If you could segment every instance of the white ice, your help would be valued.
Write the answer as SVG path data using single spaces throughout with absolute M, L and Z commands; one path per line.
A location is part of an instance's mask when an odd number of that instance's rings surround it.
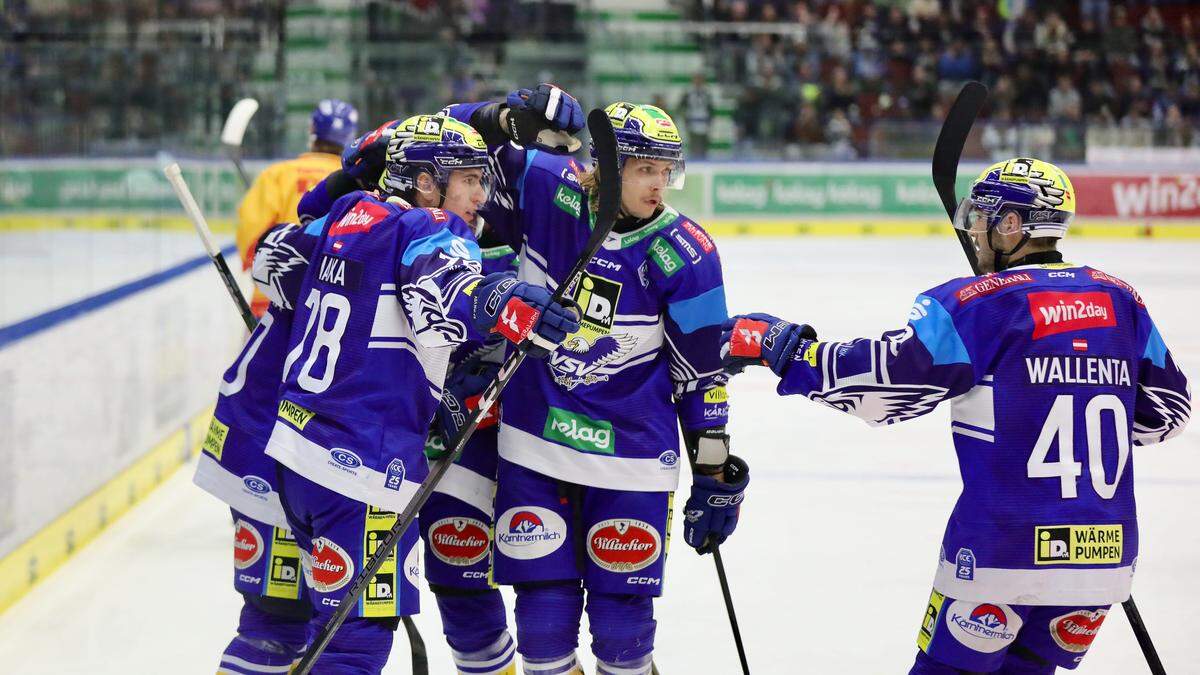
M 752 670 L 757 673 L 905 673 L 911 664 L 944 524 L 960 488 L 945 412 L 880 430 L 801 399 L 776 397 L 770 375 L 760 372 L 737 379 L 731 387 L 735 452 L 749 459 L 753 478 L 738 531 L 723 549 Z M 0 618 L 0 671 L 22 673 L 211 673 L 234 630 L 240 599 L 231 589 L 229 517 L 225 507 L 191 485 L 189 465 Z M 851 338 L 901 326 L 914 294 L 962 272 L 965 264 L 954 240 L 822 239 L 721 239 L 731 311 L 767 311 L 815 325 L 825 338 Z M 1200 668 L 1191 644 L 1200 596 L 1200 533 L 1194 525 L 1200 481 L 1200 432 L 1194 428 L 1167 444 L 1134 451 L 1142 542 L 1133 593 L 1170 672 L 1194 672 Z M 1198 243 L 1084 240 L 1066 242 L 1070 260 L 1099 267 L 1135 285 L 1145 298 L 1164 337 L 1187 372 L 1200 378 L 1200 326 L 1196 306 Z M 739 672 L 711 557 L 697 557 L 680 539 L 679 498 L 663 598 L 657 602 L 657 662 L 663 674 Z M 1148 672 L 1121 609 L 1114 607 L 1078 673 L 1118 674 Z M 426 612 L 418 617 L 435 673 L 453 672 L 431 597 L 425 594 Z M 408 646 L 400 633 L 386 673 L 408 673 Z M 586 636 L 579 652 L 591 663 Z

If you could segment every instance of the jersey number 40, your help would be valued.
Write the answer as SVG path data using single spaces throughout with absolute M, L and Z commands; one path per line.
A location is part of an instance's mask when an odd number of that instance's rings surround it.
M 1121 399 L 1111 394 L 1101 394 L 1090 399 L 1085 407 L 1084 414 L 1087 454 L 1092 486 L 1097 495 L 1104 499 L 1113 499 L 1130 453 L 1130 435 L 1126 410 Z M 1075 395 L 1064 394 L 1057 396 L 1049 412 L 1027 463 L 1027 477 L 1032 478 L 1056 478 L 1060 479 L 1061 497 L 1067 499 L 1078 497 L 1076 480 L 1082 473 L 1082 464 L 1075 460 L 1074 432 L 1075 428 Z M 1116 470 L 1113 483 L 1107 483 L 1102 454 L 1104 412 L 1110 412 L 1115 426 L 1115 439 L 1117 450 Z M 1056 438 L 1058 442 L 1058 461 L 1049 461 L 1048 456 Z

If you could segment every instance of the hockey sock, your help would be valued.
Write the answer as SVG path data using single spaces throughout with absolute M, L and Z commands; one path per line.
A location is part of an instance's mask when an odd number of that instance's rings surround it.
M 392 645 L 394 634 L 399 622 L 398 618 L 369 618 L 349 617 L 334 634 L 327 647 L 314 664 L 313 671 L 326 675 L 376 674 L 381 672 L 387 661 Z M 319 613 L 308 625 L 308 636 L 310 640 L 320 631 L 328 617 Z
M 642 656 L 629 660 L 612 663 L 602 660 L 598 660 L 597 665 L 597 675 L 649 675 L 652 671 L 652 666 L 653 656 L 651 652 Z
M 515 644 L 507 630 L 505 610 L 503 600 L 498 590 L 467 592 L 444 591 L 434 588 L 435 597 L 437 601 L 447 642 L 451 648 L 455 663 L 460 673 L 476 675 L 489 675 L 506 673 L 515 659 Z
M 587 609 L 592 636 L 592 651 L 601 664 L 601 673 L 617 672 L 627 675 L 639 675 L 650 670 L 650 655 L 653 650 L 656 623 L 653 617 L 653 598 L 647 596 L 592 592 L 588 594 Z M 604 664 L 611 664 L 614 669 L 604 670 Z M 637 666 L 641 661 L 644 656 L 644 666 Z M 626 670 L 613 670 L 618 667 Z
M 518 650 L 524 658 L 525 673 L 532 675 L 554 675 L 568 672 L 577 667 L 574 652 L 578 645 L 579 626 L 583 608 L 583 590 L 578 580 L 540 584 L 517 584 L 515 612 L 518 642 Z
M 243 606 L 239 620 L 238 633 L 224 650 L 217 673 L 256 675 L 262 673 L 278 673 L 289 668 L 302 653 L 305 643 L 305 633 L 306 621 L 283 617 L 264 611 L 247 600 Z

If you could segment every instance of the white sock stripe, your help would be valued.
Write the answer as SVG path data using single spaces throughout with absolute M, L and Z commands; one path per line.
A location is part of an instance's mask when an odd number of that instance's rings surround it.
M 512 661 L 515 653 L 515 645 L 510 642 L 499 656 L 486 660 L 477 660 L 464 657 L 461 652 L 451 651 L 456 665 L 461 667 L 474 669 L 494 667 L 504 665 Z
M 549 99 L 546 108 L 545 118 L 550 121 L 554 120 L 559 107 L 562 91 L 556 87 L 552 87 L 549 95 Z
M 637 662 L 633 663 L 626 667 L 618 666 L 602 661 L 597 661 L 597 671 L 598 675 L 648 675 L 651 673 L 652 655 L 648 654 Z
M 291 669 L 292 664 L 277 666 L 272 666 L 257 664 L 235 656 L 223 654 L 221 658 L 221 663 L 227 663 L 232 666 L 256 673 L 286 673 Z
M 566 656 L 552 661 L 532 662 L 527 658 L 524 662 L 524 670 L 527 675 L 538 675 L 542 673 L 557 672 L 562 669 L 576 665 L 577 661 L 575 651 Z

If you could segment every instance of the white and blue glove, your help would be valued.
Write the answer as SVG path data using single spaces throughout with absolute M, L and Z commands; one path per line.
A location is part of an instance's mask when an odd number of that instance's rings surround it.
M 690 495 L 684 507 L 684 541 L 700 554 L 710 553 L 734 532 L 739 518 L 740 508 L 749 479 L 748 465 L 737 456 L 729 455 L 723 467 L 724 480 L 700 473 L 693 474 L 693 483 Z
M 533 358 L 544 359 L 565 340 L 566 336 L 580 329 L 579 312 L 572 302 L 565 304 L 553 302 L 551 293 L 545 288 L 518 281 L 510 272 L 498 272 L 489 275 L 480 281 L 472 296 L 472 320 L 477 330 L 484 335 L 496 332 L 515 344 L 530 343 L 527 355 Z
M 749 365 L 765 365 L 778 375 L 782 376 L 786 368 L 791 362 L 802 341 L 818 339 L 816 331 L 808 324 L 794 324 L 764 312 L 731 316 L 722 325 L 721 346 L 722 366 L 729 375 L 736 375 Z
M 576 151 L 582 143 L 572 136 L 582 130 L 585 124 L 585 116 L 582 107 L 574 97 L 555 85 L 543 83 L 532 89 L 520 89 L 509 94 L 506 100 L 508 110 L 505 119 L 505 128 L 507 135 L 521 145 L 537 144 L 555 150 Z

